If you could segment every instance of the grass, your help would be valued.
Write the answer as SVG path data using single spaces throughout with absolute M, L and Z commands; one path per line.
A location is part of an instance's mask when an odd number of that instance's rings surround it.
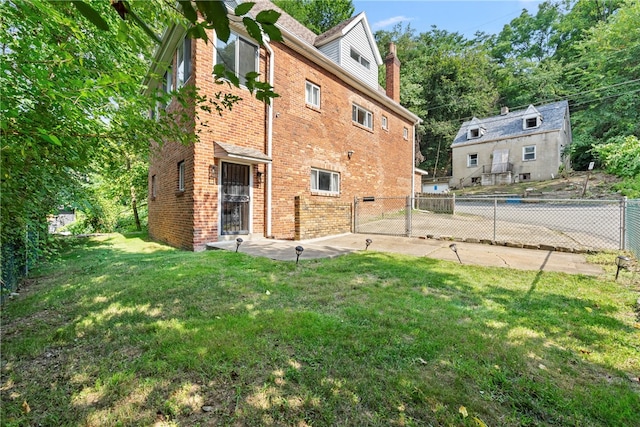
M 610 278 L 463 266 L 448 262 L 368 251 L 328 260 L 279 262 L 226 251 L 195 253 L 178 251 L 137 236 L 113 235 L 83 240 L 71 239 L 62 257 L 42 267 L 22 286 L 19 298 L 6 302 L 2 312 L 2 426 L 234 425 L 321 426 L 421 426 L 425 425 L 500 426 L 559 425 L 597 426 L 640 425 L 640 323 L 635 309 L 638 287 L 627 273 L 616 283 Z

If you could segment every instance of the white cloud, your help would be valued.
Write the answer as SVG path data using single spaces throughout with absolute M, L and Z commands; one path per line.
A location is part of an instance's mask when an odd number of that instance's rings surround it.
M 401 15 L 399 16 L 392 17 L 381 21 L 376 22 L 372 25 L 372 29 L 375 31 L 380 29 L 394 25 L 401 22 L 414 20 L 413 19 L 405 16 Z

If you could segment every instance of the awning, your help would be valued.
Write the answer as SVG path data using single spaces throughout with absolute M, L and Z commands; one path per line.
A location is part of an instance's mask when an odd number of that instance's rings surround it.
M 214 151 L 214 155 L 216 158 L 236 160 L 239 160 L 253 164 L 264 164 L 271 163 L 272 159 L 259 150 L 248 148 L 225 143 L 215 142 Z

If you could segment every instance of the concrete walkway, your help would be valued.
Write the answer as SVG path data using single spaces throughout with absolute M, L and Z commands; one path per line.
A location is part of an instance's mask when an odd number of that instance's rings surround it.
M 305 248 L 299 260 L 334 257 L 357 251 L 365 250 L 367 237 L 373 241 L 367 250 L 402 254 L 420 257 L 425 256 L 431 258 L 458 262 L 456 255 L 449 247 L 453 242 L 447 241 L 393 236 L 358 234 L 347 234 L 305 241 L 289 241 L 265 239 L 246 241 L 238 247 L 239 252 L 285 261 L 296 261 L 295 247 L 299 245 Z M 588 263 L 584 254 L 518 248 L 461 242 L 455 242 L 458 254 L 463 264 L 485 266 L 503 267 L 526 270 L 563 272 L 571 274 L 600 275 L 604 273 L 599 266 Z M 208 243 L 208 249 L 236 250 L 236 241 Z

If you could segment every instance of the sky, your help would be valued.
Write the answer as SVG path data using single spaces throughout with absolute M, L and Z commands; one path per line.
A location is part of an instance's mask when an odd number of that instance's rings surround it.
M 477 31 L 482 31 L 489 34 L 497 34 L 502 30 L 503 26 L 521 14 L 523 9 L 527 9 L 531 15 L 537 13 L 538 6 L 543 0 L 354 0 L 355 13 L 365 12 L 373 32 L 380 30 L 392 30 L 395 24 L 402 22 L 403 27 L 408 23 L 417 33 L 428 32 L 434 24 L 438 29 L 461 33 L 467 38 L 472 38 Z

